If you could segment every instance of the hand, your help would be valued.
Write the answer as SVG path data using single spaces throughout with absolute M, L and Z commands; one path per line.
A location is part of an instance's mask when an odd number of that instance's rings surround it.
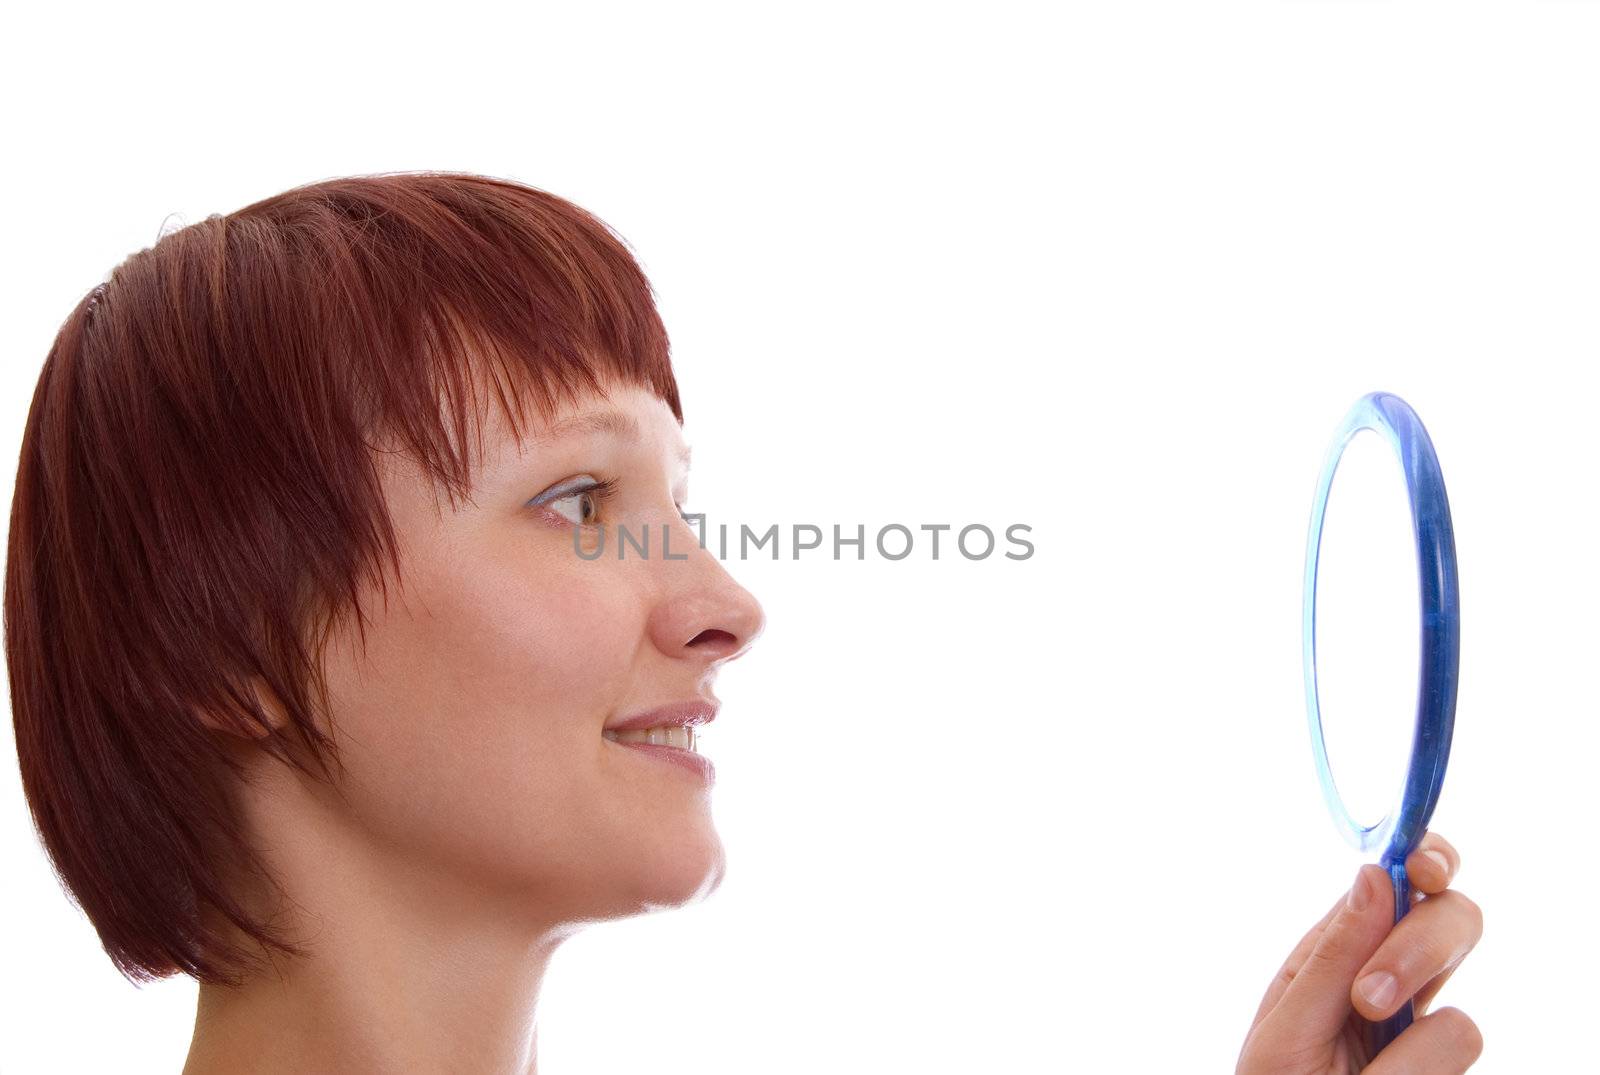
M 1300 941 L 1266 991 L 1238 1060 L 1237 1075 L 1318 1075 L 1364 1071 L 1369 1075 L 1449 1075 L 1466 1071 L 1482 1052 L 1482 1038 L 1474 1022 L 1457 1008 L 1446 1007 L 1425 1015 L 1429 1002 L 1482 935 L 1481 911 L 1470 899 L 1447 887 L 1459 867 L 1459 854 L 1443 838 L 1428 833 L 1405 862 L 1412 890 L 1412 907 L 1399 923 L 1393 923 L 1393 888 L 1384 868 L 1370 864 L 1361 867 L 1354 885 Z M 1375 1021 L 1389 1017 L 1414 995 L 1416 1020 L 1373 1060 L 1363 1054 L 1360 1019 Z M 1384 973 L 1393 979 L 1387 990 L 1382 987 Z

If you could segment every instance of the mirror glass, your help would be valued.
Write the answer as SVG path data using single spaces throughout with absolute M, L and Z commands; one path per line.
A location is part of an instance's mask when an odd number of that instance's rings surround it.
M 1419 576 L 1405 475 L 1393 449 L 1380 433 L 1362 428 L 1347 442 L 1330 486 L 1319 553 L 1315 602 L 1317 687 L 1328 760 L 1335 784 L 1350 817 L 1364 828 L 1376 825 L 1399 800 L 1416 723 L 1421 645 Z

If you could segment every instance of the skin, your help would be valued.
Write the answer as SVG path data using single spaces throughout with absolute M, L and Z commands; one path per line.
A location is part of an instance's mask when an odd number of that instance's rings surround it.
M 1413 906 L 1397 925 L 1393 920 L 1392 886 L 1382 867 L 1364 864 L 1350 893 L 1341 897 L 1295 947 L 1264 995 L 1237 1064 L 1238 1075 L 1320 1075 L 1362 1071 L 1370 1075 L 1451 1075 L 1468 1070 L 1482 1052 L 1482 1037 L 1471 1019 L 1453 1006 L 1428 1012 L 1428 1005 L 1482 935 L 1482 914 L 1474 902 L 1448 887 L 1460 867 L 1460 855 L 1444 838 L 1428 832 L 1405 863 L 1413 889 Z M 1396 1013 L 1407 997 L 1415 997 L 1415 1021 L 1373 1060 L 1362 1052 L 1359 1019 L 1378 1021 Z M 1369 991 L 1385 974 L 1395 979 L 1387 994 Z
M 289 900 L 266 903 L 309 953 L 235 987 L 202 985 L 186 1075 L 220 1072 L 535 1072 L 539 988 L 554 949 L 583 925 L 692 903 L 714 891 L 724 875 L 724 851 L 712 823 L 708 785 L 687 769 L 603 738 L 606 723 L 677 701 L 708 699 L 719 667 L 745 652 L 765 625 L 760 604 L 732 579 L 683 518 L 687 461 L 679 424 L 665 403 L 639 387 L 614 385 L 563 408 L 554 421 L 597 412 L 618 415 L 636 429 L 566 429 L 534 420 L 520 444 L 495 407 L 484 419 L 482 466 L 468 501 L 452 506 L 403 455 L 383 457 L 384 492 L 402 542 L 403 591 L 362 596 L 370 618 L 363 653 L 353 628 L 333 640 L 326 657 L 336 736 L 346 771 L 342 798 L 284 765 L 261 762 L 240 790 L 239 809 Z M 604 557 L 586 561 L 574 552 L 574 518 L 650 530 L 651 556 L 616 560 L 614 534 Z M 617 482 L 605 502 L 577 493 L 528 502 L 585 475 Z M 657 547 L 663 525 L 671 531 L 671 561 Z

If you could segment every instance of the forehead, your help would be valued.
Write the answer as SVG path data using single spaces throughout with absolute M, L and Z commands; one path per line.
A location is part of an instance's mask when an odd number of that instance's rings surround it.
M 609 442 L 635 446 L 669 457 L 686 468 L 690 453 L 679 422 L 667 402 L 645 388 L 630 383 L 577 391 L 572 399 L 561 402 L 549 415 L 530 413 L 518 417 L 515 430 L 501 407 L 494 407 L 482 418 L 482 469 L 487 473 L 509 462 L 525 460 L 567 444 Z
M 535 449 L 553 444 L 567 438 L 602 437 L 645 443 L 658 439 L 687 465 L 689 452 L 678 426 L 665 402 L 654 396 L 649 396 L 641 405 L 639 400 L 626 400 L 620 405 L 610 400 L 597 399 L 578 407 L 567 408 L 552 420 L 540 423 L 522 439 L 523 448 Z

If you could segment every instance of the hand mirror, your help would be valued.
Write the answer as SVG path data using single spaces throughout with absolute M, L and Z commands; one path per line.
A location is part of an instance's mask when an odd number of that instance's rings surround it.
M 1396 923 L 1410 910 L 1411 898 L 1404 862 L 1426 830 L 1441 788 L 1452 740 L 1459 662 L 1459 600 L 1452 524 L 1440 467 L 1429 436 L 1414 411 L 1396 395 L 1375 391 L 1356 401 L 1333 436 L 1317 485 L 1309 529 L 1304 572 L 1302 641 L 1305 690 L 1314 759 L 1325 802 L 1342 837 L 1362 853 L 1376 851 L 1392 882 Z M 1409 999 L 1393 1017 L 1367 1026 L 1369 1059 L 1402 1032 L 1414 1018 Z

